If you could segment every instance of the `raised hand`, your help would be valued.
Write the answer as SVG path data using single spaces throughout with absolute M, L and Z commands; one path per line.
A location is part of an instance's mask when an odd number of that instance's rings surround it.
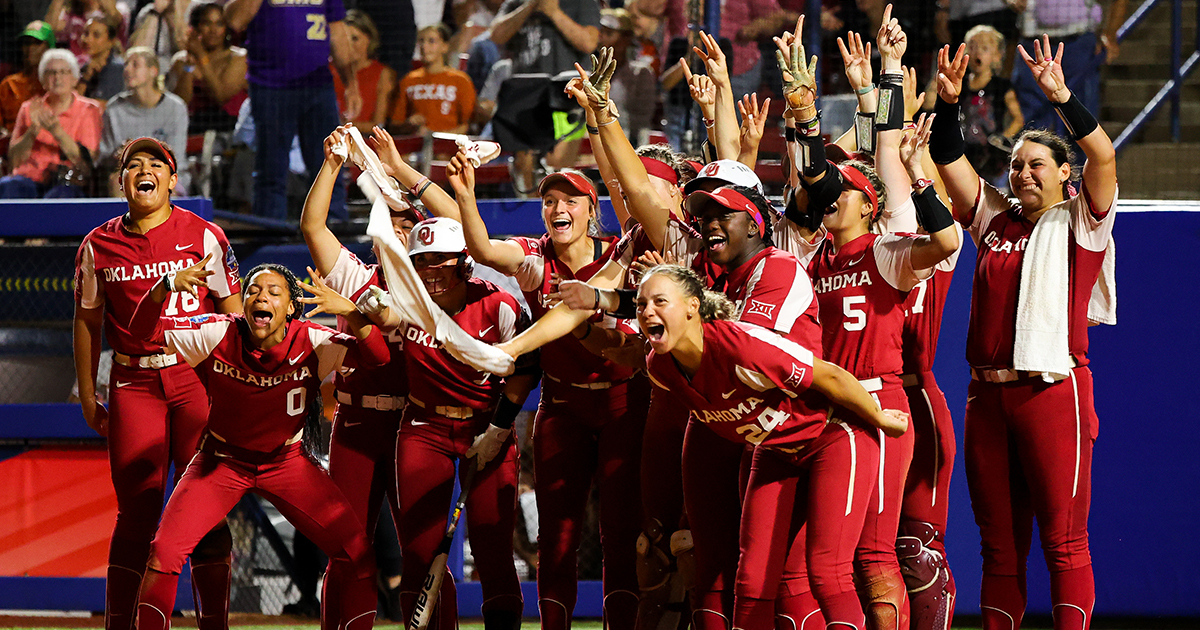
M 588 109 L 589 105 L 588 97 L 582 86 L 584 79 L 576 77 L 571 79 L 564 88 L 564 93 L 574 99 L 581 108 Z
M 966 53 L 966 45 L 961 43 L 953 59 L 950 59 L 949 50 L 949 45 L 943 46 L 938 52 L 938 65 L 937 88 L 938 96 L 948 103 L 956 103 L 961 93 L 963 79 L 967 70 L 969 57 Z
M 386 169 L 390 169 L 389 175 L 395 177 L 400 165 L 404 163 L 392 136 L 386 129 L 378 126 L 373 126 L 371 135 L 367 139 L 367 143 L 375 152 Z
M 1057 51 L 1054 57 L 1050 57 L 1051 47 L 1048 35 L 1043 35 L 1042 41 L 1034 39 L 1034 58 L 1030 56 L 1020 44 L 1017 50 L 1031 71 L 1037 83 L 1047 98 L 1056 103 L 1064 103 L 1070 99 L 1071 93 L 1066 85 L 1061 62 L 1065 46 L 1063 42 L 1059 43 Z
M 816 96 L 816 78 L 817 56 L 813 55 L 808 65 L 804 63 L 805 51 L 802 41 L 797 36 L 790 44 L 790 59 L 783 54 L 782 50 L 776 50 L 777 59 L 782 75 L 785 101 L 789 109 L 796 110 L 805 110 L 814 107 Z
M 597 115 L 609 108 L 609 91 L 611 87 L 611 79 L 617 67 L 612 47 L 601 47 L 598 55 L 591 55 L 592 70 L 589 74 L 576 62 L 575 67 L 581 78 L 581 88 L 586 95 L 588 101 L 587 108 Z
M 465 151 L 461 150 L 450 160 L 446 167 L 446 176 L 457 197 L 474 194 L 475 182 L 475 169 Z
M 304 304 L 316 305 L 314 309 L 308 311 L 305 317 L 310 318 L 322 312 L 337 316 L 342 316 L 358 312 L 356 305 L 350 300 L 327 286 L 321 275 L 312 268 L 307 268 L 312 284 L 300 282 L 300 287 L 305 291 L 313 295 L 313 297 L 302 297 L 297 300 Z
M 917 88 L 918 84 L 917 80 L 916 69 L 912 67 L 903 67 L 903 92 L 905 108 L 905 121 L 913 120 L 918 111 L 921 109 L 925 99 L 925 92 L 917 93 Z
M 715 116 L 716 85 L 707 75 L 693 74 L 685 59 L 680 58 L 680 63 L 692 98 L 700 107 L 704 118 L 711 119 Z
M 191 266 L 176 272 L 173 281 L 173 285 L 169 287 L 172 291 L 181 292 L 187 292 L 194 296 L 198 297 L 198 287 L 206 284 L 207 278 L 216 272 L 205 268 L 208 263 L 212 258 L 211 252 L 203 259 L 197 263 Z
M 756 93 L 751 94 L 743 96 L 742 100 L 738 102 L 738 108 L 742 119 L 740 131 L 741 146 L 757 148 L 760 144 L 763 136 L 770 102 L 770 98 L 765 98 L 760 108 Z
M 896 18 L 892 18 L 892 5 L 888 4 L 885 8 L 877 38 L 877 44 L 881 57 L 883 66 L 885 70 L 890 66 L 897 69 L 907 47 L 907 37 Z
M 921 172 L 922 160 L 927 149 L 933 121 L 936 115 L 932 114 L 921 114 L 916 121 L 916 127 L 912 132 L 905 134 L 899 149 L 901 159 L 910 175 L 915 171 Z
M 699 37 L 704 46 L 705 50 L 694 46 L 693 50 L 704 63 L 707 75 L 716 85 L 729 85 L 729 73 L 726 56 L 720 48 L 716 39 L 703 31 L 699 31 Z
M 346 131 L 344 127 L 340 126 L 334 129 L 323 142 L 323 149 L 326 163 L 336 168 L 341 167 L 346 158 L 334 150 L 338 145 L 343 145 L 346 140 Z
M 838 45 L 843 61 L 846 76 L 851 87 L 857 91 L 871 85 L 873 78 L 873 70 L 871 66 L 871 45 L 869 41 L 864 45 L 861 36 L 854 32 L 848 32 L 845 43 L 841 37 L 837 39 Z

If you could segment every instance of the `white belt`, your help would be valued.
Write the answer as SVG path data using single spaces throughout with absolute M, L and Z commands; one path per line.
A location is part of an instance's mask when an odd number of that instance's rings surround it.
M 869 393 L 879 392 L 883 389 L 882 377 L 874 377 L 874 378 L 859 380 L 860 385 Z
M 604 382 L 574 383 L 565 383 L 559 379 L 545 373 L 545 377 L 554 382 L 568 385 L 577 388 L 591 390 L 605 390 L 624 382 L 624 380 L 620 381 Z
M 123 366 L 157 370 L 176 365 L 179 361 L 177 354 L 166 354 L 166 353 L 144 356 L 135 357 L 117 352 L 114 352 L 114 362 Z
M 371 409 L 383 411 L 403 410 L 406 404 L 406 397 L 389 395 L 353 395 L 340 391 L 336 391 L 336 398 L 339 403 Z
M 1065 380 L 1070 374 L 1061 374 L 1049 372 L 1036 372 L 1012 369 L 999 369 L 979 368 L 971 367 L 971 376 L 973 380 L 991 383 L 1007 383 L 1030 378 L 1039 378 L 1046 382 L 1051 383 Z M 1072 368 L 1077 367 L 1076 360 L 1072 357 L 1069 362 Z
M 468 419 L 472 417 L 477 413 L 482 413 L 488 410 L 479 410 L 469 407 L 441 406 L 436 406 L 431 409 L 436 415 L 447 418 L 454 419 Z M 412 403 L 424 409 L 428 408 L 425 403 L 410 395 L 408 398 Z

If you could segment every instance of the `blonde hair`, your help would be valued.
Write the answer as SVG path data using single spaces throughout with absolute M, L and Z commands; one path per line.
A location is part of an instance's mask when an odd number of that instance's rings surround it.
M 689 298 L 693 297 L 699 299 L 699 313 L 702 322 L 707 323 L 717 320 L 734 320 L 736 311 L 733 304 L 724 294 L 706 289 L 704 283 L 696 272 L 688 268 L 674 264 L 662 264 L 652 268 L 644 274 L 640 282 L 643 286 L 653 275 L 663 275 L 669 279 Z
M 367 50 L 368 58 L 375 58 L 380 45 L 380 34 L 378 28 L 368 14 L 358 9 L 352 9 L 347 11 L 344 19 L 344 24 L 358 30 L 367 35 L 369 42 Z
M 973 27 L 967 31 L 963 39 L 963 43 L 968 43 L 973 39 L 981 35 L 992 37 L 998 52 L 998 57 L 992 68 L 993 72 L 1001 69 L 1004 61 L 1005 53 L 1005 38 L 1001 32 L 994 27 L 986 24 L 980 24 Z

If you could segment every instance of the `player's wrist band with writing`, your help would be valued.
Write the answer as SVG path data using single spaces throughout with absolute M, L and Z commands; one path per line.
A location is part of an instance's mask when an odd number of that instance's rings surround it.
M 931 179 L 925 178 L 921 178 L 912 183 L 912 190 L 919 192 L 929 186 L 932 186 L 935 182 Z

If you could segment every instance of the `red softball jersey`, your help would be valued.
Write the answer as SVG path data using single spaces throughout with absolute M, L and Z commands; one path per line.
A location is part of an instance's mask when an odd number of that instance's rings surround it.
M 340 391 L 352 394 L 373 396 L 383 394 L 402 397 L 407 396 L 409 389 L 403 346 L 404 332 L 403 326 L 383 334 L 389 346 L 390 360 L 384 365 L 374 369 L 355 369 L 345 368 L 335 373 L 335 387 Z M 386 282 L 378 265 L 364 263 L 348 250 L 343 247 L 338 258 L 325 280 L 327 286 L 354 301 L 372 285 L 387 290 Z M 344 332 L 349 330 L 343 317 L 338 317 L 338 329 Z
M 804 392 L 812 385 L 814 356 L 811 351 L 770 331 L 751 324 L 718 320 L 703 325 L 704 345 L 700 368 L 690 379 L 682 373 L 672 356 L 651 352 L 647 360 L 649 377 L 656 386 L 667 391 L 690 408 L 690 419 L 701 423 L 728 441 L 778 448 L 792 453 L 820 434 L 826 422 L 824 415 L 806 407 Z
M 836 252 L 831 238 L 825 238 L 809 265 L 809 270 L 820 307 L 825 359 L 842 367 L 861 380 L 891 374 L 900 375 L 902 368 L 902 332 L 904 324 L 904 306 L 910 290 L 933 273 L 933 269 L 917 270 L 912 269 L 910 254 L 914 236 L 893 234 L 866 234 L 846 244 Z
M 967 344 L 967 362 L 975 368 L 1012 368 L 1020 273 L 1026 248 L 1035 225 L 1023 217 L 1020 206 L 981 179 L 979 196 L 963 224 L 974 240 L 978 249 Z M 1063 201 L 1070 214 L 1070 238 L 1068 260 L 1070 293 L 1068 302 L 1069 350 L 1077 365 L 1082 366 L 1088 363 L 1087 311 L 1091 293 L 1100 272 L 1115 217 L 1116 193 L 1109 208 L 1098 209 L 1091 203 L 1086 186 L 1080 194 Z
M 209 392 L 220 390 L 224 395 L 210 398 L 212 406 L 207 429 L 232 445 L 259 452 L 272 452 L 303 429 L 310 401 L 318 395 L 321 382 L 329 373 L 342 367 L 375 367 L 388 361 L 388 348 L 377 328 L 372 328 L 370 335 L 360 342 L 357 338 L 305 320 L 295 319 L 288 323 L 284 341 L 266 350 L 254 349 L 246 340 L 250 331 L 242 314 L 207 314 L 188 317 L 152 317 L 158 314 L 151 308 L 143 308 L 130 328 L 179 355 L 195 369 Z
M 486 409 L 494 406 L 502 392 L 502 379 L 483 371 L 478 371 L 456 359 L 429 333 L 414 325 L 401 326 L 411 395 L 429 408 L 436 406 L 469 407 L 475 409 Z M 491 344 L 509 341 L 529 326 L 529 319 L 515 297 L 491 283 L 480 279 L 473 278 L 468 280 L 466 303 L 462 311 L 451 317 L 469 335 Z
M 88 309 L 104 307 L 104 331 L 108 344 L 119 353 L 130 355 L 148 355 L 162 353 L 162 346 L 130 333 L 128 325 L 139 302 L 151 287 L 169 272 L 192 266 L 211 253 L 212 257 L 206 268 L 214 272 L 198 290 L 198 297 L 186 292 L 172 292 L 161 313 L 167 316 L 187 316 L 215 312 L 215 298 L 224 298 L 241 291 L 237 260 L 221 228 L 182 208 L 172 206 L 172 212 L 165 222 L 143 234 L 131 232 L 125 226 L 125 216 L 116 217 L 93 229 L 84 239 L 77 253 L 74 291 L 77 304 Z
M 951 256 L 934 267 L 934 272 L 929 278 L 918 283 L 910 292 L 904 306 L 903 349 L 903 373 L 914 374 L 932 371 L 936 354 L 945 303 L 963 240 L 960 233 L 960 247 Z
M 549 310 L 545 296 L 557 290 L 551 275 L 556 273 L 562 281 L 572 279 L 585 282 L 598 272 L 609 259 L 607 250 L 575 273 L 564 263 L 557 258 L 549 234 L 538 238 L 518 237 L 509 239 L 522 247 L 525 257 L 515 276 L 535 319 L 539 318 Z M 632 377 L 633 371 L 592 354 L 572 335 L 567 335 L 544 346 L 541 350 L 541 366 L 545 373 L 553 378 L 566 383 L 618 382 Z M 630 334 L 637 334 L 637 329 L 627 320 L 620 320 L 607 315 L 598 314 L 592 318 L 600 326 L 607 328 L 618 328 Z M 617 238 L 595 239 L 603 247 L 611 248 Z

